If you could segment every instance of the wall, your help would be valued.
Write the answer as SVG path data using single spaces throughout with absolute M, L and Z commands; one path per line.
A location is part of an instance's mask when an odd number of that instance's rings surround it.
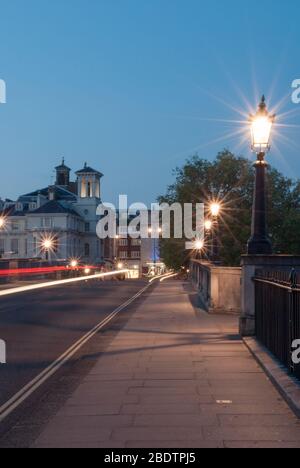
M 253 280 L 258 270 L 289 272 L 293 269 L 300 271 L 300 256 L 280 255 L 268 255 L 270 256 L 256 255 L 251 256 L 245 255 L 242 258 L 242 310 L 240 322 L 240 332 L 242 336 L 254 336 L 256 332 L 255 315 L 255 285 Z
M 191 261 L 191 276 L 193 284 L 199 293 L 199 298 L 202 304 L 208 311 L 216 313 L 233 313 L 240 314 L 241 310 L 241 268 L 232 268 L 215 266 L 209 263 L 196 260 Z

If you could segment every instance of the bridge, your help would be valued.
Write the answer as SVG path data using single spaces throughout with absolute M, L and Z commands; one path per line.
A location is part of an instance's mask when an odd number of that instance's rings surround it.
M 296 402 L 300 385 L 296 382 L 298 367 L 280 360 L 280 336 L 278 348 L 267 350 L 274 341 L 260 321 L 257 337 L 242 337 L 240 330 L 240 311 L 228 306 L 237 299 L 236 284 L 243 271 L 229 271 L 227 295 L 212 296 L 218 291 L 216 278 L 222 278 L 226 271 L 215 271 L 216 267 L 194 261 L 189 279 L 171 275 L 149 281 L 143 280 L 116 281 L 109 277 L 87 277 L 81 281 L 53 284 L 33 290 L 17 291 L 0 299 L 0 319 L 1 339 L 7 343 L 7 363 L 0 368 L 0 447 L 39 447 L 158 448 L 205 448 L 300 447 L 300 430 Z M 280 306 L 291 292 L 286 275 L 267 277 L 259 273 L 252 279 L 259 298 L 274 300 L 274 288 L 278 288 L 276 315 L 282 319 Z M 299 319 L 298 287 L 294 277 L 291 315 Z M 272 313 L 274 303 L 270 302 L 265 319 Z M 284 394 L 284 384 L 289 387 L 290 394 Z

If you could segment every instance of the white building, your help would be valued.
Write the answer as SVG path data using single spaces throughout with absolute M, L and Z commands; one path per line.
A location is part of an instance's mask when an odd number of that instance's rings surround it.
M 56 169 L 56 181 L 54 185 L 20 196 L 16 202 L 0 200 L 0 216 L 2 221 L 0 225 L 0 258 L 20 259 L 33 258 L 39 258 L 53 260 L 68 260 L 72 258 L 79 258 L 84 262 L 96 264 L 103 261 L 103 242 L 96 236 L 96 225 L 98 221 L 96 214 L 97 207 L 101 201 L 101 179 L 104 175 L 85 164 L 84 168 L 76 172 L 77 178 L 76 183 L 70 180 L 71 169 L 66 166 L 64 161 Z M 51 239 L 51 246 L 49 250 L 45 249 L 45 241 Z

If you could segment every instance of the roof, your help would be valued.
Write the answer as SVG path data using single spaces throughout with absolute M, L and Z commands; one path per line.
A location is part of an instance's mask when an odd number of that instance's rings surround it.
M 101 177 L 103 177 L 103 174 L 100 172 L 87 165 L 87 163 L 86 162 L 84 168 L 76 172 L 76 175 L 89 174 L 96 174 L 100 176 Z
M 76 195 L 68 190 L 60 186 L 53 186 L 53 187 L 55 191 L 55 196 L 56 200 L 59 200 L 76 201 L 77 199 Z M 25 201 L 29 201 L 27 200 L 28 198 L 37 197 L 39 194 L 48 197 L 49 189 L 48 187 L 33 192 L 28 194 L 22 195 L 19 199 L 20 202 Z
M 14 204 L 13 206 L 6 208 L 1 211 L 0 212 L 0 216 L 9 217 L 21 217 L 26 215 L 28 211 L 29 210 L 20 211 L 16 210 L 16 206 Z
M 50 201 L 31 213 L 32 214 L 70 214 L 79 217 L 81 216 L 73 209 L 64 205 L 58 201 L 57 200 L 54 200 Z

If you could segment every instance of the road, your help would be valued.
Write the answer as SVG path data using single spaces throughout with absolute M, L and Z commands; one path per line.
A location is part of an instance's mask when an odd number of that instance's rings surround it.
M 132 297 L 146 285 L 144 281 L 103 281 L 93 280 L 88 282 L 46 289 L 0 298 L 0 338 L 7 343 L 7 365 L 0 365 L 0 406 L 6 402 L 61 355 L 79 339 L 118 307 Z M 6 426 L 2 423 L 0 430 Z

